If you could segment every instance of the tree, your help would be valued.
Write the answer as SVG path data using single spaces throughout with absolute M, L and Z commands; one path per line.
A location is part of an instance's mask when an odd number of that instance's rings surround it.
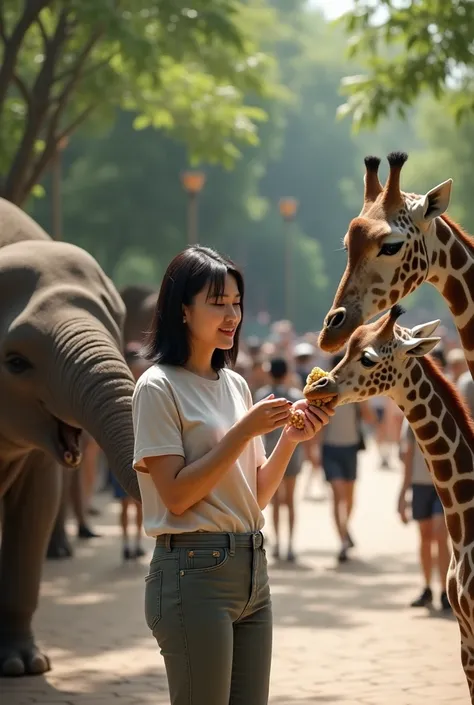
M 239 154 L 239 144 L 257 143 L 256 124 L 266 117 L 261 109 L 244 101 L 244 94 L 266 94 L 268 58 L 258 48 L 245 30 L 244 13 L 251 12 L 233 0 L 115 0 L 108 2 L 88 0 L 4 0 L 0 4 L 0 125 L 0 195 L 21 205 L 43 175 L 60 144 L 84 122 L 97 126 L 111 125 L 118 107 L 137 113 L 135 127 L 142 128 L 150 125 L 176 135 L 187 144 L 192 158 L 232 164 Z
M 321 14 L 298 0 L 300 11 L 284 0 L 247 0 L 246 9 L 251 14 L 255 43 L 275 56 L 275 80 L 287 87 L 284 100 L 259 99 L 259 104 L 269 118 L 259 129 L 259 145 L 242 147 L 242 156 L 231 170 L 203 164 L 207 180 L 199 199 L 199 241 L 226 253 L 244 267 L 246 282 L 246 329 L 252 329 L 259 311 L 267 311 L 273 319 L 285 316 L 285 239 L 291 237 L 294 280 L 294 321 L 298 330 L 318 329 L 334 295 L 333 285 L 341 275 L 346 261 L 340 245 L 350 219 L 360 211 L 363 193 L 364 155 L 373 152 L 383 155 L 396 148 L 416 146 L 407 126 L 394 119 L 355 139 L 351 134 L 348 123 L 335 121 L 339 82 L 349 66 L 343 59 L 345 38 L 340 28 L 331 29 Z M 75 136 L 63 157 L 64 230 L 66 239 L 88 249 L 119 286 L 139 282 L 159 286 L 164 267 L 186 245 L 186 196 L 180 184 L 180 172 L 188 166 L 185 147 L 166 133 L 149 128 L 133 130 L 133 115 L 120 110 L 113 128 L 97 136 L 82 132 Z M 288 229 L 279 214 L 278 201 L 288 195 L 300 201 L 296 220 Z M 48 198 L 31 199 L 34 218 L 50 231 Z
M 368 73 L 346 76 L 343 82 L 343 90 L 348 96 L 347 102 L 339 108 L 339 115 L 351 114 L 356 127 L 372 125 L 395 108 L 400 116 L 405 117 L 408 109 L 422 93 L 430 92 L 437 100 L 444 96 L 449 97 L 449 105 L 457 121 L 474 111 L 474 3 L 470 0 L 410 0 L 402 4 L 396 0 L 355 0 L 355 9 L 341 18 L 350 37 L 349 52 L 350 57 L 364 58 Z

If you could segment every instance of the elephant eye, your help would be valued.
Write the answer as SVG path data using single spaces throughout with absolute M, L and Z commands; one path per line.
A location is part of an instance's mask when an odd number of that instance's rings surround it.
M 5 362 L 6 366 L 11 373 L 17 375 L 21 374 L 28 370 L 32 368 L 32 365 L 27 359 L 20 355 L 15 353 L 11 353 L 13 354 L 8 355 Z
M 361 364 L 366 368 L 370 368 L 374 367 L 377 363 L 372 360 L 367 354 L 368 353 L 363 353 L 360 359 Z
M 399 242 L 385 243 L 381 246 L 380 252 L 379 250 L 378 256 L 384 255 L 388 256 L 392 256 L 398 253 L 403 245 L 403 241 Z

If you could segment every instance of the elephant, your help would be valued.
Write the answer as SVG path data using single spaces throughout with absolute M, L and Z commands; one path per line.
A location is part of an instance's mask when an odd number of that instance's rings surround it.
M 131 407 L 134 381 L 122 354 L 125 307 L 116 289 L 91 255 L 75 245 L 54 241 L 25 213 L 7 201 L 0 199 L 0 400 L 0 494 L 3 504 L 2 541 L 0 560 L 0 675 L 11 676 L 42 673 L 50 668 L 49 658 L 36 647 L 31 624 L 38 601 L 42 565 L 59 504 L 63 468 L 76 468 L 81 461 L 80 438 L 83 429 L 92 436 L 105 453 L 112 470 L 125 490 L 134 498 L 140 500 L 137 478 L 133 469 L 133 429 Z
M 124 338 L 125 344 L 136 341 L 142 342 L 144 335 L 151 325 L 158 295 L 159 292 L 150 287 L 141 285 L 130 285 L 120 289 L 120 294 L 126 308 L 126 315 L 124 327 Z

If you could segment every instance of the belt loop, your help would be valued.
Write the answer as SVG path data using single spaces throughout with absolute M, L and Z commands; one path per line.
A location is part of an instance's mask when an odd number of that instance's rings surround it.
M 165 548 L 167 552 L 171 552 L 171 534 L 166 534 L 165 537 Z
M 235 538 L 234 534 L 229 532 L 228 534 L 229 538 L 229 555 L 234 557 L 235 553 Z
M 265 539 L 263 532 L 261 530 L 257 533 L 259 533 L 261 542 L 260 546 L 263 550 L 264 547 Z

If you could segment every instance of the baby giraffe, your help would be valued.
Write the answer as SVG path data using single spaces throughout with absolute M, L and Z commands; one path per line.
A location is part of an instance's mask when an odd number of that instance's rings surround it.
M 404 310 L 399 306 L 394 306 L 389 312 L 373 323 L 361 326 L 350 337 L 345 357 L 328 375 L 305 387 L 304 394 L 309 402 L 332 396 L 338 405 L 361 401 L 382 394 L 391 397 L 408 419 L 431 472 L 437 492 L 443 505 L 447 527 L 452 543 L 453 551 L 447 579 L 447 591 L 450 603 L 460 627 L 462 664 L 468 682 L 472 704 L 474 705 L 474 425 L 454 386 L 443 375 L 430 357 L 425 357 L 441 339 L 437 337 L 431 337 L 440 321 L 434 321 L 408 330 L 395 323 Z

